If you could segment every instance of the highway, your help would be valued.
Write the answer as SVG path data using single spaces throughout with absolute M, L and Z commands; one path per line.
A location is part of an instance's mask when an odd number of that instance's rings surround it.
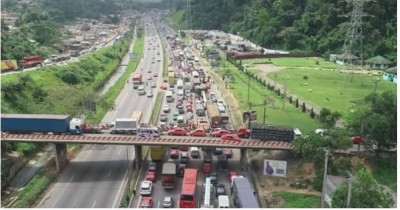
M 174 200 L 174 204 L 173 208 L 179 208 L 178 203 L 182 185 L 182 178 L 177 178 L 177 184 L 175 188 L 171 190 L 164 190 L 161 184 L 161 177 L 162 163 L 157 163 L 157 181 L 153 185 L 152 197 L 154 202 L 153 208 L 162 208 L 162 203 L 164 196 L 171 196 Z M 195 168 L 199 169 L 199 174 L 197 180 L 196 208 L 200 208 L 202 201 L 201 187 L 205 180 L 205 176 L 201 171 L 203 163 L 203 154 L 200 149 L 201 157 L 197 159 L 190 158 L 187 168 Z M 246 172 L 241 169 L 239 160 L 240 156 L 240 149 L 233 149 L 233 158 L 229 159 L 229 171 L 237 171 L 238 174 L 248 176 Z M 227 177 L 227 172 L 218 172 L 218 184 L 224 184 L 226 190 L 228 195 L 230 195 L 230 184 Z M 176 100 L 173 102 L 167 103 L 164 96 L 163 105 L 168 104 L 171 110 L 167 115 L 167 121 L 166 125 L 169 126 L 169 124 L 173 119 L 173 113 L 177 111 L 176 106 Z M 130 208 L 140 208 L 142 196 L 137 192 L 131 203 Z M 147 172 L 147 164 L 145 164 L 141 172 L 137 186 L 138 191 L 140 187 L 140 183 L 144 180 Z M 169 147 L 165 147 L 164 162 L 169 159 Z M 216 170 L 217 159 L 217 155 L 213 154 L 213 169 Z M 221 95 L 215 86 L 210 89 L 221 99 Z M 170 34 L 174 34 L 171 29 L 168 28 L 164 34 L 159 34 L 164 38 L 166 37 L 166 33 Z M 176 86 L 174 89 L 174 96 L 175 100 L 177 97 L 176 95 L 177 91 Z M 214 194 L 214 205 L 217 205 L 217 199 Z M 231 198 L 230 202 L 230 206 L 233 207 L 233 202 Z M 168 46 L 166 50 L 171 50 Z M 150 155 L 147 160 L 150 161 Z M 184 114 L 186 116 L 186 109 Z M 155 22 L 161 22 L 160 20 Z M 158 28 L 162 28 L 159 25 Z M 199 138 L 198 136 L 193 138 Z
M 134 150 L 133 146 L 102 145 L 86 145 L 78 155 L 68 164 L 37 206 L 40 208 L 115 208 L 119 206 L 124 187 L 126 183 L 128 167 L 132 165 L 134 157 Z M 148 121 L 150 117 L 151 107 L 150 105 L 156 97 L 150 98 L 143 96 L 138 96 L 137 92 L 129 81 L 116 100 L 116 109 L 110 112 L 103 118 L 103 122 L 109 122 L 115 120 L 115 118 L 129 118 L 134 111 L 143 111 L 143 120 Z M 145 24 L 145 34 L 144 55 L 139 64 L 137 69 L 149 69 L 161 75 L 162 67 L 162 53 L 161 48 L 156 48 L 149 51 L 149 40 L 154 39 L 159 42 L 153 26 L 149 19 L 145 18 L 149 25 Z M 161 62 L 152 63 L 151 59 L 156 56 L 157 52 L 160 52 Z M 143 71 L 143 79 L 148 80 L 146 79 L 153 74 L 148 74 L 147 71 Z M 160 77 L 153 77 L 151 81 L 160 80 Z M 155 88 L 154 96 L 159 88 Z M 150 90 L 149 85 L 146 90 Z

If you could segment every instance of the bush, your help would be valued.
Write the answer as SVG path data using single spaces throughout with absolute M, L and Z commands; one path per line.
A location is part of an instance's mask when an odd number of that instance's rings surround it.
M 299 108 L 299 101 L 296 97 L 296 103 L 295 104 L 296 108 Z
M 306 111 L 306 106 L 304 102 L 303 101 L 302 108 L 302 112 L 305 113 Z
M 314 114 L 313 108 L 311 108 L 310 113 L 310 117 L 313 118 L 315 117 L 315 112 Z
M 306 80 L 308 79 L 308 76 L 304 75 L 306 76 L 303 76 L 303 79 Z

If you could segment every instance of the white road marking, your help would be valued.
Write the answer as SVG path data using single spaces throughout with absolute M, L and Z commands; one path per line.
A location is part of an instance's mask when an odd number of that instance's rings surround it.
M 72 207 L 76 207 L 75 206 L 79 200 L 79 197 L 74 203 Z
M 158 205 L 157 208 L 160 208 L 160 201 L 158 201 Z
M 61 194 L 57 199 L 54 204 L 52 208 L 55 208 L 56 204 L 59 200 L 59 199 L 63 197 L 62 195 L 64 194 L 71 182 L 75 175 L 74 173 L 69 180 L 67 184 L 64 188 L 64 190 Z
M 123 181 L 121 181 L 121 184 L 119 188 L 118 193 L 116 197 L 112 206 L 114 207 L 112 208 L 119 208 L 115 206 L 116 203 L 119 197 L 121 192 L 122 192 L 122 188 L 125 182 L 126 179 L 127 181 L 128 170 L 131 170 L 129 169 L 125 171 L 125 175 L 124 176 Z
M 140 196 L 139 199 L 138 203 L 136 208 L 139 208 L 141 200 L 142 200 L 142 196 Z
M 88 153 L 84 159 L 86 162 L 87 159 L 90 155 L 92 151 L 92 149 L 90 149 Z
M 111 171 L 110 169 L 107 176 L 109 177 L 111 173 Z
M 118 154 L 120 155 L 122 151 L 122 149 L 120 149 Z
M 96 200 L 95 200 L 92 206 L 93 209 L 96 203 Z

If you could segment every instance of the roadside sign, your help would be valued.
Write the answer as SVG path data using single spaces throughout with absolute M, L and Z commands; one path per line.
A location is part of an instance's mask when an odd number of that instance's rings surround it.
M 264 175 L 282 177 L 286 177 L 286 175 L 287 161 L 273 160 L 264 159 L 264 168 L 263 173 Z

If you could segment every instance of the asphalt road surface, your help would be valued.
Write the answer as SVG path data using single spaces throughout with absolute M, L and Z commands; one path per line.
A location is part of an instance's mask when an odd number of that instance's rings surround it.
M 174 200 L 174 204 L 173 208 L 179 208 L 178 203 L 182 185 L 182 178 L 177 178 L 177 184 L 175 188 L 171 190 L 167 190 L 163 189 L 161 182 L 161 178 L 162 164 L 169 159 L 169 146 L 164 148 L 165 153 L 163 162 L 158 162 L 156 174 L 157 174 L 157 181 L 153 185 L 152 197 L 154 203 L 153 208 L 162 208 L 162 201 L 165 196 L 171 196 Z M 201 157 L 194 160 L 191 156 L 187 168 L 195 168 L 199 169 L 199 174 L 197 178 L 197 182 L 196 207 L 199 209 L 203 201 L 202 196 L 201 189 L 206 177 L 202 172 L 203 159 L 203 155 L 200 150 Z M 248 176 L 241 168 L 239 159 L 240 157 L 240 149 L 233 149 L 233 158 L 228 160 L 229 167 L 229 171 L 235 171 L 239 173 L 237 174 Z M 218 172 L 218 184 L 224 184 L 226 190 L 228 195 L 230 195 L 230 184 L 227 176 L 227 172 Z M 166 125 L 169 126 L 169 124 L 173 119 L 173 113 L 177 111 L 176 106 L 176 100 L 172 101 L 174 102 L 166 102 L 166 99 L 164 95 L 163 105 L 168 104 L 171 111 L 167 115 L 167 121 Z M 142 196 L 137 192 L 133 199 L 131 203 L 130 208 L 140 208 Z M 147 171 L 147 162 L 144 166 L 140 174 L 138 183 L 137 184 L 137 191 L 139 191 L 140 186 L 141 182 L 145 179 Z M 216 94 L 218 98 L 222 98 L 217 88 L 213 85 L 211 89 Z M 217 163 L 217 155 L 213 155 L 213 170 L 215 171 Z M 217 205 L 217 199 L 215 195 L 214 196 L 213 204 L 216 208 Z M 174 98 L 176 99 L 177 93 L 176 86 L 174 89 Z M 231 198 L 230 202 L 230 206 L 233 207 L 233 202 Z M 148 157 L 148 163 L 150 161 L 150 157 Z M 165 82 L 164 85 L 169 86 Z M 184 117 L 186 114 L 186 108 L 185 111 Z M 184 108 L 186 103 L 184 102 Z
M 52 186 L 40 202 L 37 207 L 46 208 L 114 208 L 119 206 L 119 202 L 123 193 L 127 178 L 128 167 L 132 165 L 134 158 L 134 146 L 100 145 L 87 145 L 66 167 Z M 137 92 L 129 81 L 121 92 L 116 101 L 116 109 L 110 112 L 103 118 L 103 122 L 109 122 L 115 120 L 115 118 L 129 118 L 134 111 L 143 111 L 142 119 L 148 121 L 150 117 L 151 109 L 150 105 L 156 97 L 150 98 L 143 96 L 138 96 Z M 141 69 L 151 69 L 161 75 L 162 65 L 162 54 L 161 47 L 149 50 L 149 40 L 154 39 L 159 42 L 157 35 L 151 21 L 147 19 L 150 24 L 145 26 L 145 34 L 144 55 L 138 66 L 138 71 Z M 152 63 L 151 59 L 156 56 L 157 52 L 160 52 L 161 62 Z M 143 71 L 143 78 L 146 79 L 151 75 L 147 71 Z M 160 77 L 153 77 L 152 81 L 160 80 Z M 154 96 L 159 88 L 154 88 Z M 150 90 L 149 85 L 145 90 Z

